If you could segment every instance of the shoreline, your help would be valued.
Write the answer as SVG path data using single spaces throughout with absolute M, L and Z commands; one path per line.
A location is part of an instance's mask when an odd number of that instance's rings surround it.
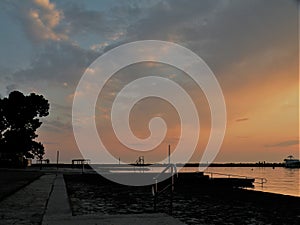
M 24 172 L 29 172 L 48 173 L 54 173 L 73 174 L 82 174 L 82 167 L 78 166 L 74 168 L 75 167 L 70 167 L 60 168 L 57 171 L 56 167 L 50 167 L 44 166 L 40 171 L 40 167 L 36 167 L 18 168 L 0 168 L 0 173 L 6 171 L 10 171 L 19 172 L 17 171 Z M 271 191 L 267 189 L 262 191 L 258 184 L 256 184 L 257 187 L 253 188 L 247 187 L 249 188 L 243 188 L 246 190 L 258 192 L 274 194 L 286 196 L 288 196 L 300 198 L 300 194 L 286 194 L 282 192 Z M 90 174 L 98 174 L 96 171 L 86 168 L 83 173 Z M 179 174 L 184 174 L 189 172 L 179 172 Z M 138 171 L 135 172 L 138 173 Z M 145 172 L 148 173 L 147 171 Z
M 294 196 L 300 196 L 299 189 L 299 177 L 296 175 L 300 173 L 299 169 L 280 168 L 262 167 L 258 167 L 254 168 L 250 167 L 212 167 L 208 168 L 204 171 L 206 175 L 223 178 L 229 177 L 236 178 L 255 178 L 254 188 L 261 191 L 266 192 L 276 193 Z M 86 168 L 89 166 L 85 166 L 84 173 L 98 173 L 102 174 L 117 173 L 127 173 L 125 172 L 134 173 L 152 173 L 162 171 L 164 167 L 156 167 L 152 168 L 148 167 L 136 167 L 127 165 L 123 167 L 119 167 L 119 165 L 115 165 L 115 167 L 109 167 L 112 165 L 105 165 L 105 166 L 92 169 Z M 196 172 L 201 171 L 201 168 L 186 167 L 179 171 L 179 174 L 183 173 Z M 70 167 L 62 168 L 62 170 L 74 170 L 74 171 L 78 170 L 82 171 L 82 165 L 76 165 L 76 167 Z M 45 170 L 49 170 L 56 169 L 56 167 L 45 167 Z M 261 186 L 260 182 L 264 182 L 265 178 L 267 179 L 267 183 Z M 156 174 L 152 175 L 156 177 Z
M 255 189 L 245 188 L 244 189 L 244 190 L 249 191 L 264 193 L 277 195 L 282 196 L 288 197 L 297 198 L 300 200 L 300 195 L 296 195 L 286 194 L 273 192 L 267 191 L 263 191 Z
M 240 162 L 242 163 L 214 163 L 208 164 L 190 163 L 184 164 L 180 163 L 176 163 L 176 166 L 181 167 L 285 167 L 284 163 L 273 162 L 265 163 L 244 163 Z M 91 168 L 94 166 L 107 168 L 108 167 L 129 167 L 127 168 L 134 167 L 166 167 L 167 164 L 158 164 L 154 163 L 142 164 L 102 164 L 93 163 L 89 164 L 84 164 L 85 168 Z M 61 163 L 57 164 L 55 163 L 41 164 L 33 163 L 30 167 L 50 167 L 69 168 L 74 168 L 82 167 L 82 164 Z M 300 168 L 296 168 L 294 169 L 298 169 Z
M 225 188 L 214 186 L 205 187 L 200 184 L 176 184 L 173 199 L 173 216 L 188 224 L 235 224 L 239 223 L 248 224 L 300 224 L 300 197 L 250 190 Z M 101 176 L 94 174 L 71 175 L 65 174 L 65 179 L 73 213 L 76 215 L 81 215 L 99 213 L 118 214 L 143 213 L 149 213 L 153 212 L 153 197 L 151 191 L 151 186 L 136 187 L 120 185 L 106 180 Z M 169 213 L 168 206 L 169 208 L 168 194 L 162 196 L 158 202 L 158 212 Z

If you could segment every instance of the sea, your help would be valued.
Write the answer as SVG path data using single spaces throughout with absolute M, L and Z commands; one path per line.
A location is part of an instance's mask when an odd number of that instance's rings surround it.
M 282 167 L 209 167 L 204 171 L 205 175 L 209 175 L 214 177 L 249 178 L 255 178 L 254 187 L 248 189 L 259 191 L 275 193 L 300 197 L 300 178 L 299 180 L 300 173 L 300 168 L 294 168 L 294 169 Z M 143 172 L 160 172 L 166 167 L 143 167 Z M 183 167 L 179 172 L 181 173 L 190 172 L 199 172 L 199 167 Z M 142 171 L 127 167 L 123 170 L 115 169 L 110 172 L 138 172 Z
M 277 167 L 271 168 L 273 167 L 208 167 L 205 171 L 208 175 L 212 172 L 214 177 L 226 177 L 234 175 L 251 178 L 256 178 L 256 184 L 255 182 L 253 190 L 261 191 L 266 192 L 277 193 L 287 195 L 297 196 L 300 197 L 300 178 L 299 180 L 300 172 L 299 174 L 300 169 L 298 168 L 290 169 L 292 168 Z M 195 167 L 189 167 L 191 168 L 186 167 L 181 170 L 181 172 L 192 172 L 199 171 L 199 169 Z M 261 184 L 261 178 L 266 179 L 266 183 Z

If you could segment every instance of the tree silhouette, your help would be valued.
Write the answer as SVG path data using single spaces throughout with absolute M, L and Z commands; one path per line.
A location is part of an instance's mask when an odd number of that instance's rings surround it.
M 44 154 L 44 147 L 41 143 L 34 140 L 37 136 L 36 131 L 41 125 L 39 118 L 47 116 L 49 113 L 49 102 L 41 95 L 37 95 L 33 93 L 25 97 L 20 91 L 14 91 L 10 93 L 8 98 L 0 99 L 0 160 L 8 162 L 12 164 L 19 164 L 26 158 L 32 158 L 37 157 L 38 159 L 42 159 Z

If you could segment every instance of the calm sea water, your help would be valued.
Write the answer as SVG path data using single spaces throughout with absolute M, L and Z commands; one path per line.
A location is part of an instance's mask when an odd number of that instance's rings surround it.
M 241 176 L 252 177 L 259 177 L 266 178 L 267 182 L 262 186 L 259 184 L 255 184 L 254 190 L 277 193 L 282 194 L 288 195 L 299 196 L 300 198 L 300 193 L 299 189 L 300 185 L 299 181 L 300 169 L 291 169 L 279 167 L 272 168 L 270 167 L 261 168 L 263 167 L 252 167 L 254 168 L 248 167 L 209 167 L 206 171 L 225 174 L 232 174 Z M 190 167 L 192 168 L 183 168 L 180 172 L 192 172 L 197 171 L 197 168 Z
M 268 181 L 262 185 L 258 183 L 254 183 L 254 190 L 276 193 L 287 195 L 297 196 L 300 197 L 300 182 L 299 178 L 300 174 L 300 169 L 291 169 L 280 167 L 275 167 L 274 169 L 271 167 L 210 167 L 205 170 L 206 174 L 209 175 L 209 172 L 216 173 L 220 174 L 213 174 L 214 177 L 229 177 L 227 175 L 231 175 L 230 177 L 236 177 L 232 175 L 242 176 L 249 178 L 256 178 L 256 182 L 262 181 L 258 178 L 264 178 Z M 161 172 L 165 167 L 144 167 L 145 171 L 143 172 Z M 199 167 L 185 167 L 180 170 L 180 172 L 195 172 L 199 171 Z M 128 170 L 131 169 L 127 167 L 123 170 L 119 170 L 119 168 L 110 172 L 140 172 L 138 170 L 131 168 L 133 170 Z

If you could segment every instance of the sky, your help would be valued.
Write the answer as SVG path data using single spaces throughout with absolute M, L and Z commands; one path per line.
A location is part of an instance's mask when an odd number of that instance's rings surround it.
M 26 94 L 33 92 L 44 95 L 50 104 L 50 116 L 42 119 L 43 124 L 38 131 L 38 140 L 44 144 L 46 151 L 45 157 L 55 162 L 56 150 L 60 151 L 61 161 L 68 163 L 71 159 L 83 157 L 76 144 L 72 127 L 72 104 L 76 88 L 81 77 L 90 64 L 98 57 L 112 49 L 125 43 L 142 40 L 159 40 L 173 42 L 188 48 L 202 58 L 214 73 L 222 89 L 225 100 L 227 113 L 227 126 L 223 144 L 214 162 L 280 162 L 289 155 L 299 156 L 299 71 L 298 0 L 257 0 L 249 1 L 227 0 L 211 1 L 155 0 L 151 1 L 77 0 L 52 1 L 44 0 L 0 1 L 0 97 L 4 97 L 14 90 L 19 90 Z M 175 108 L 166 101 L 156 98 L 147 98 L 137 104 L 131 111 L 130 123 L 133 133 L 140 138 L 147 138 L 149 134 L 148 123 L 151 118 L 158 116 L 164 119 L 168 127 L 164 141 L 152 151 L 141 153 L 130 149 L 120 143 L 114 134 L 111 123 L 110 110 L 118 92 L 127 84 L 140 77 L 154 75 L 170 79 L 176 82 L 184 88 L 193 100 L 198 112 L 201 128 L 197 147 L 190 161 L 199 162 L 206 146 L 211 129 L 210 109 L 205 96 L 190 77 L 179 69 L 159 63 L 141 63 L 129 66 L 117 72 L 107 83 L 103 92 L 98 97 L 95 119 L 100 139 L 116 158 L 120 158 L 125 162 L 133 162 L 141 154 L 145 155 L 146 161 L 153 162 L 166 159 L 168 143 L 174 148 L 178 143 L 180 136 L 180 120 Z

